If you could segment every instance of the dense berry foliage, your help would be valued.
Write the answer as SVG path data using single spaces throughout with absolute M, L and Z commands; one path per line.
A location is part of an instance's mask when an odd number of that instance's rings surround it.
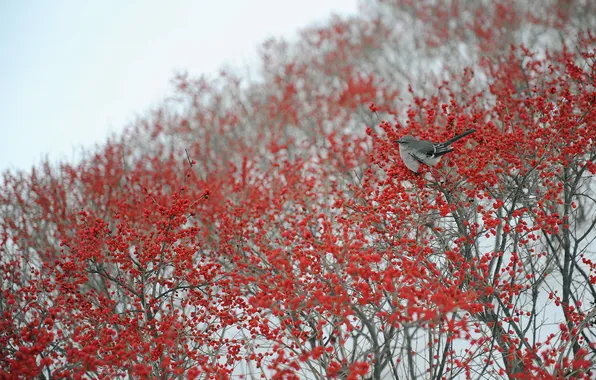
M 258 80 L 248 81 L 238 73 L 224 71 L 216 78 L 175 77 L 175 97 L 78 163 L 42 164 L 29 172 L 4 173 L 0 194 L 0 378 L 132 378 L 401 379 L 536 379 L 593 378 L 596 359 L 596 49 L 596 6 L 588 0 L 547 0 L 538 8 L 525 1 L 437 1 L 380 0 L 363 3 L 360 14 L 303 30 L 297 42 L 269 41 L 262 46 Z M 439 165 L 415 176 L 400 161 L 394 140 L 407 133 L 440 142 L 471 127 L 478 131 L 455 146 Z

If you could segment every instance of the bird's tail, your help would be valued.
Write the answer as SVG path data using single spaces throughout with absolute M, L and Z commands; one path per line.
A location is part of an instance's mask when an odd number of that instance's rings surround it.
M 460 134 L 445 142 L 442 145 L 446 147 L 463 138 L 464 137 L 468 136 L 468 135 L 473 133 L 477 130 L 473 129 L 470 129 Z

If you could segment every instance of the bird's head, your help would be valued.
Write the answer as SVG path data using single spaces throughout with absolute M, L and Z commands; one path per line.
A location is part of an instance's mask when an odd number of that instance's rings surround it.
M 399 144 L 409 144 L 417 140 L 416 139 L 414 136 L 406 135 L 397 140 L 395 140 L 393 141 Z

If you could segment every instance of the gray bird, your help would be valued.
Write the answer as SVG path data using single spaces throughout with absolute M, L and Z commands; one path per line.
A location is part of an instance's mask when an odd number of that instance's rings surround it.
M 412 136 L 408 135 L 402 137 L 398 140 L 394 141 L 399 144 L 400 156 L 406 166 L 413 172 L 418 173 L 419 168 L 421 163 L 430 166 L 436 165 L 444 154 L 451 152 L 453 149 L 450 145 L 468 135 L 475 132 L 475 129 L 470 129 L 443 143 L 436 143 L 426 140 L 421 140 Z

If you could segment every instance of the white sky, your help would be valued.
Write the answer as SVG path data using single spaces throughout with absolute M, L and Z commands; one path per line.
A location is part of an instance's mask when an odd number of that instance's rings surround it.
M 179 0 L 170 2 L 153 0 L 133 1 L 104 0 L 96 1 L 63 0 L 45 1 L 7 1 L 0 1 L 0 172 L 6 169 L 29 169 L 47 155 L 53 163 L 61 159 L 72 160 L 77 147 L 100 143 L 112 132 L 118 131 L 168 95 L 171 90 L 170 81 L 176 70 L 187 70 L 191 76 L 216 72 L 223 64 L 239 65 L 256 61 L 258 45 L 270 36 L 293 38 L 297 30 L 314 22 L 326 20 L 331 13 L 351 14 L 357 11 L 357 0 Z

